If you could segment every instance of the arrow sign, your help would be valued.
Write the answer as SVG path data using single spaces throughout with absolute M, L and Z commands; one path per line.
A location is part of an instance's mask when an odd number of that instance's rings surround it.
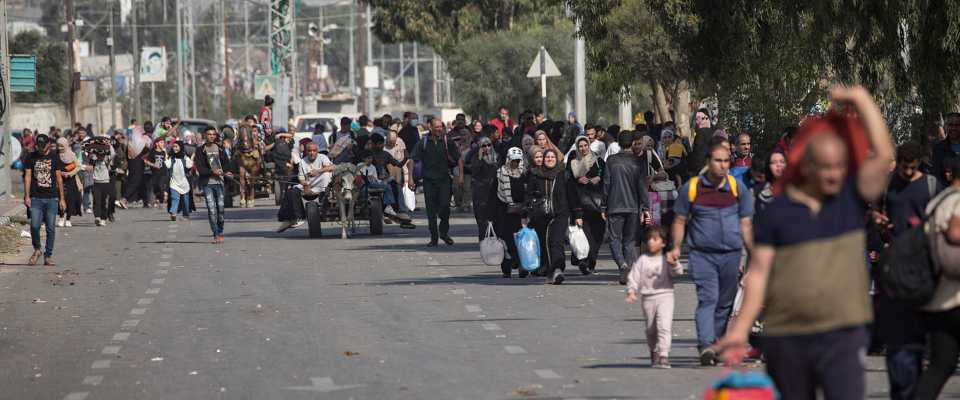
M 294 386 L 284 387 L 284 389 L 297 391 L 318 392 L 324 392 L 324 393 L 357 388 L 367 386 L 362 384 L 342 385 L 336 385 L 331 377 L 314 377 L 310 379 L 313 385 L 309 386 Z
M 526 76 L 529 78 L 538 78 L 542 75 L 549 77 L 554 77 L 561 76 L 561 73 L 552 59 L 545 49 L 542 51 L 538 51 L 537 55 Z M 541 52 L 544 56 L 545 62 L 541 64 Z M 541 71 L 542 64 L 545 68 L 545 71 Z

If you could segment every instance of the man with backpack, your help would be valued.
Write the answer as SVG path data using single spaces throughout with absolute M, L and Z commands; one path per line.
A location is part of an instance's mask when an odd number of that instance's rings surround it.
M 754 213 L 752 197 L 742 181 L 730 175 L 731 151 L 721 143 L 714 143 L 707 153 L 707 171 L 690 179 L 680 190 L 680 194 L 674 205 L 675 218 L 672 225 L 673 248 L 667 256 L 674 263 L 679 262 L 680 250 L 685 237 L 689 246 L 689 269 L 697 290 L 698 303 L 695 318 L 701 366 L 716 365 L 716 352 L 713 346 L 717 338 L 725 333 L 737 291 L 743 247 L 752 249 L 752 217 Z
M 451 169 L 458 165 L 460 154 L 455 142 L 446 138 L 443 123 L 440 119 L 434 118 L 429 121 L 430 134 L 421 140 L 413 147 L 411 159 L 421 162 L 424 199 L 431 239 L 426 246 L 431 247 L 437 246 L 439 238 L 449 245 L 453 245 L 454 241 L 449 235 L 450 200 L 451 196 Z M 410 182 L 411 190 L 414 185 Z M 438 228 L 438 216 L 440 220 Z
M 866 324 L 872 321 L 868 273 L 865 262 L 865 226 L 866 204 L 879 199 L 885 193 L 893 152 L 889 131 L 880 110 L 863 87 L 835 87 L 832 91 L 832 103 L 858 112 L 859 118 L 836 112 L 805 121 L 793 141 L 788 163 L 797 168 L 787 170 L 777 189 L 783 193 L 766 206 L 756 225 L 756 241 L 743 283 L 744 293 L 742 307 L 726 335 L 715 346 L 729 363 L 736 364 L 746 356 L 748 335 L 762 308 L 764 317 L 763 351 L 767 358 L 767 370 L 784 400 L 815 398 L 818 391 L 825 400 L 864 399 L 866 382 L 864 359 L 867 342 Z
M 878 290 L 874 298 L 876 306 L 876 328 L 879 339 L 887 347 L 885 356 L 891 396 L 893 400 L 912 399 L 922 368 L 925 335 L 919 313 L 910 305 L 893 299 L 885 294 L 883 290 Z M 922 172 L 920 168 L 924 154 L 922 146 L 915 142 L 908 142 L 898 147 L 896 156 L 897 168 L 891 178 L 879 210 L 872 211 L 873 218 L 877 225 L 886 230 L 890 234 L 884 236 L 896 238 L 911 228 L 920 224 L 924 215 L 928 203 L 942 188 L 936 177 Z

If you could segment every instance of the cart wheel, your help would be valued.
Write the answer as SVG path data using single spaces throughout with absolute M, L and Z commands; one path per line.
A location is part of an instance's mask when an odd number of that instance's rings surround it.
M 370 235 L 381 235 L 383 231 L 383 213 L 382 198 L 371 196 L 369 200 L 369 217 Z
M 319 204 L 315 201 L 308 201 L 306 205 L 306 212 L 308 228 L 309 237 L 314 238 L 322 237 L 321 214 Z

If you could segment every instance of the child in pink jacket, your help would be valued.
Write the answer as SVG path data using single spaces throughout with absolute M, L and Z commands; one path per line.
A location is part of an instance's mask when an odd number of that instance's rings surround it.
M 655 368 L 670 368 L 668 357 L 672 340 L 672 327 L 674 307 L 674 295 L 673 278 L 682 274 L 682 267 L 679 263 L 672 265 L 668 263 L 665 256 L 666 236 L 664 228 L 653 225 L 644 232 L 645 252 L 634 262 L 628 276 L 628 293 L 625 302 L 633 303 L 640 299 L 646 322 L 646 335 L 651 354 L 651 365 Z

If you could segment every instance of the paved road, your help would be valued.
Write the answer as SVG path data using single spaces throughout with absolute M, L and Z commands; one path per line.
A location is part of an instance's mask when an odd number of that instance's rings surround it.
M 649 369 L 640 305 L 626 305 L 608 260 L 600 275 L 587 278 L 573 276 L 561 287 L 545 286 L 540 279 L 503 280 L 497 267 L 482 266 L 469 217 L 456 218 L 454 229 L 455 246 L 425 249 L 425 227 L 408 232 L 388 224 L 383 237 L 367 236 L 365 227 L 351 240 L 341 240 L 331 225 L 323 239 L 308 239 L 304 227 L 281 235 L 273 233 L 275 209 L 262 204 L 259 208 L 228 210 L 226 245 L 211 245 L 204 211 L 191 220 L 172 223 L 158 210 L 124 210 L 117 224 L 98 229 L 84 219 L 73 228 L 58 232 L 57 268 L 2 266 L 0 275 L 0 399 L 503 399 L 531 397 L 557 399 L 694 399 L 723 369 L 696 366 L 692 312 L 696 302 L 690 282 L 679 284 L 672 371 Z M 884 399 L 886 387 L 881 359 L 871 358 L 870 396 Z M 958 395 L 960 386 L 952 382 L 947 392 Z

